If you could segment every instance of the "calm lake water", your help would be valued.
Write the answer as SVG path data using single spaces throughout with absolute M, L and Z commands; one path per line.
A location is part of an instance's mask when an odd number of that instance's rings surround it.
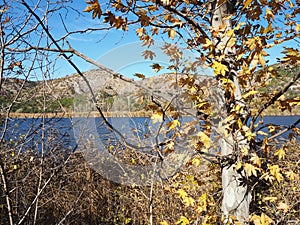
M 81 138 L 81 140 L 88 138 L 86 135 L 80 136 L 80 130 L 84 129 L 88 131 L 85 135 L 97 134 L 98 136 L 103 142 L 108 141 L 117 144 L 120 138 L 116 133 L 109 131 L 104 123 L 102 118 L 91 118 L 87 119 L 81 118 L 75 118 L 71 119 L 67 118 L 57 118 L 45 119 L 43 123 L 41 118 L 36 119 L 30 118 L 24 119 L 9 119 L 8 128 L 5 135 L 5 141 L 13 143 L 18 143 L 19 147 L 22 148 L 28 147 L 34 149 L 41 149 L 41 140 L 44 135 L 44 144 L 49 148 L 57 147 L 57 143 L 59 143 L 60 147 L 72 149 L 76 146 L 77 141 Z M 149 134 L 149 126 L 156 126 L 151 124 L 151 120 L 148 118 L 126 118 L 121 117 L 117 118 L 108 118 L 108 121 L 127 138 L 129 143 L 134 137 L 141 139 L 145 138 L 146 134 Z M 300 116 L 266 116 L 264 120 L 263 124 L 270 124 L 288 126 L 292 124 L 300 118 Z M 283 134 L 280 139 L 288 137 L 288 133 Z M 0 127 L 0 135 L 2 135 L 3 129 L 3 124 Z M 157 126 L 154 130 L 160 129 Z M 155 140 L 149 140 L 153 142 Z M 299 123 L 298 126 L 300 128 Z

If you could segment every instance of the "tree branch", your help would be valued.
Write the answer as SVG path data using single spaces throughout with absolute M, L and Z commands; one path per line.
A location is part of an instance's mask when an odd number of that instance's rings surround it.
M 258 118 L 262 113 L 265 110 L 270 106 L 274 104 L 283 94 L 287 92 L 292 85 L 300 78 L 300 71 L 298 71 L 298 72 L 294 78 L 281 90 L 275 95 L 259 109 L 256 115 L 253 119 L 251 123 L 252 123 L 250 128 L 253 130 L 254 126 L 255 123 Z

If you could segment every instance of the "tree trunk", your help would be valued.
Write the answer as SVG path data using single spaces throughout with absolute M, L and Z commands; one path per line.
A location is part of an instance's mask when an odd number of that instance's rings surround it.
M 239 131 L 231 131 L 227 137 L 223 133 L 223 135 L 219 142 L 222 159 L 229 159 L 224 161 L 224 164 L 222 170 L 222 186 L 223 192 L 222 209 L 224 217 L 224 224 L 226 224 L 235 218 L 244 224 L 248 224 L 249 212 L 249 207 L 251 199 L 251 195 L 248 192 L 247 184 L 242 182 L 246 177 L 245 171 L 237 172 L 234 166 L 237 161 L 237 151 L 243 147 L 249 148 L 247 141 L 241 134 Z M 235 47 L 230 47 L 226 46 L 230 37 L 226 36 L 226 32 L 232 29 L 232 25 L 230 19 L 223 19 L 232 13 L 231 11 L 232 5 L 230 5 L 230 0 L 218 6 L 216 1 L 212 2 L 212 22 L 211 20 L 212 29 L 216 30 L 220 27 L 225 25 L 225 30 L 218 33 L 220 34 L 213 40 L 215 48 L 215 54 L 217 61 L 219 56 L 223 55 L 224 57 L 222 61 L 223 64 L 227 65 L 229 71 L 225 75 L 226 79 L 230 79 L 235 85 L 234 100 L 229 99 L 228 95 L 224 94 L 225 95 L 223 104 L 225 109 L 229 112 L 235 100 L 241 100 L 241 91 L 236 76 L 237 72 L 237 68 L 235 65 Z M 223 126 L 221 122 L 219 126 Z

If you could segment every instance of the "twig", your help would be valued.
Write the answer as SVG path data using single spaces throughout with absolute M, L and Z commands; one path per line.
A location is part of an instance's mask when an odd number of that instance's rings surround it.
M 300 78 L 300 71 L 298 71 L 297 75 L 285 86 L 284 86 L 282 90 L 281 90 L 275 95 L 259 109 L 256 115 L 253 119 L 251 123 L 251 125 L 250 129 L 253 130 L 254 125 L 256 121 L 263 111 L 269 107 L 269 106 L 274 104 L 283 94 L 287 92 L 292 85 Z
M 300 119 L 297 120 L 297 121 L 283 130 L 279 132 L 268 138 L 268 140 L 270 140 L 274 139 L 279 136 L 294 128 L 300 123 Z

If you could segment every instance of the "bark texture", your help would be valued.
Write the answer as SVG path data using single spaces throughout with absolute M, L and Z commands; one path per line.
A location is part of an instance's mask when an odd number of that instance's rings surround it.
M 249 214 L 249 208 L 251 197 L 245 182 L 241 182 L 246 179 L 245 171 L 238 171 L 233 167 L 237 161 L 239 148 L 249 148 L 247 141 L 241 134 L 239 131 L 231 131 L 227 136 L 224 134 L 219 142 L 222 158 L 229 160 L 225 160 L 222 171 L 222 186 L 223 192 L 222 209 L 225 219 L 223 224 L 227 224 L 234 217 L 244 224 L 248 224 Z M 218 56 L 224 55 L 223 63 L 227 66 L 229 70 L 226 75 L 226 79 L 230 79 L 235 85 L 234 100 L 229 100 L 225 92 L 222 104 L 226 106 L 226 108 L 228 113 L 233 103 L 238 99 L 241 105 L 241 91 L 236 76 L 237 72 L 237 68 L 235 65 L 235 54 L 236 52 L 234 47 L 228 47 L 227 45 L 230 38 L 225 33 L 233 28 L 230 19 L 223 19 L 230 15 L 231 15 L 234 7 L 234 2 L 228 1 L 218 6 L 217 0 L 212 3 L 212 22 L 211 20 L 212 29 L 216 30 L 225 25 L 225 30 L 221 31 L 217 37 L 213 41 L 215 48 L 215 55 Z M 224 125 L 221 120 L 220 127 Z M 221 119 L 225 119 L 223 115 Z M 226 116 L 226 113 L 222 114 Z

